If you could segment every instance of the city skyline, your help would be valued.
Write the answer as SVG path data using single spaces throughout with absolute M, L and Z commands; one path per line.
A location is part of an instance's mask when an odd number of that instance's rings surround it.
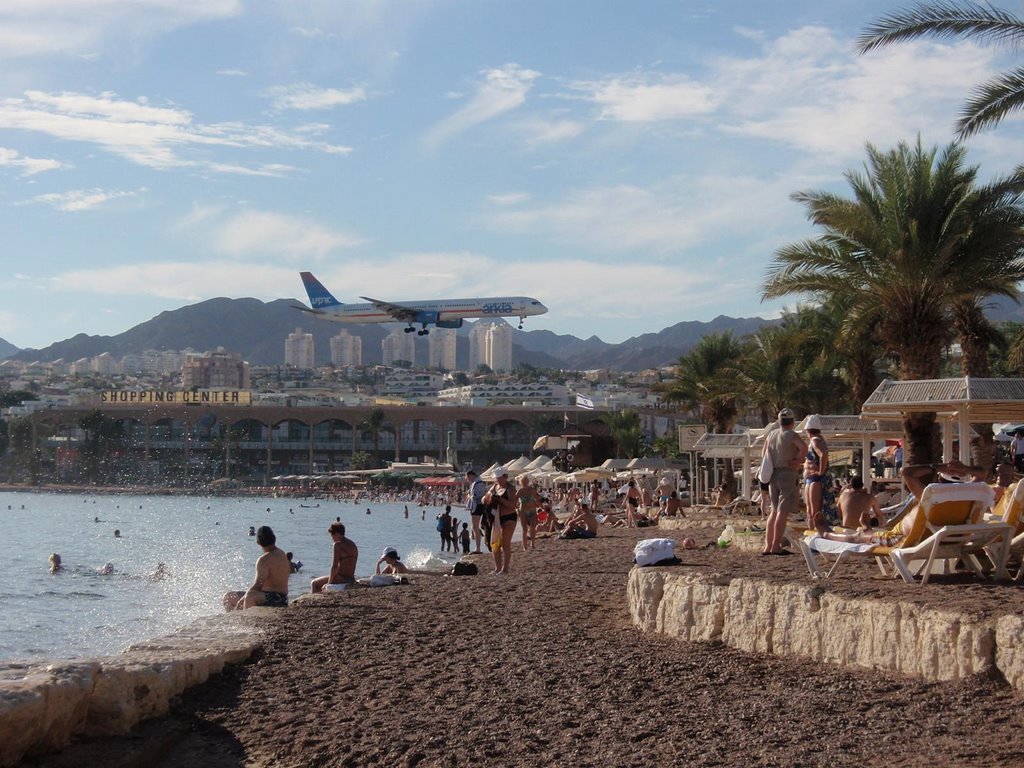
M 302 299 L 299 270 L 312 269 L 347 302 L 364 295 L 391 301 L 449 296 L 532 295 L 551 309 L 525 326 L 615 343 L 686 320 L 777 315 L 789 302 L 760 302 L 761 284 L 775 249 L 815 233 L 791 193 L 808 188 L 845 192 L 844 172 L 862 168 L 866 141 L 886 150 L 899 142 L 950 143 L 959 106 L 975 85 L 1006 66 L 1004 53 L 968 42 L 913 42 L 858 57 L 852 41 L 873 20 L 910 2 L 785 0 L 767 5 L 741 0 L 718 2 L 470 2 L 466 0 L 269 0 L 259 3 L 236 0 L 51 0 L 3 4 L 0 89 L 0 215 L 10 269 L 0 276 L 0 336 L 20 348 L 41 348 L 78 334 L 117 335 L 163 312 L 218 296 Z M 1019 163 L 1019 116 L 968 141 L 969 159 L 986 179 L 1006 174 Z

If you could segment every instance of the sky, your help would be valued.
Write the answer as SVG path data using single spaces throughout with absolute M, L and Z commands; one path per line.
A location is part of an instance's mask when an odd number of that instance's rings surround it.
M 866 142 L 887 150 L 900 142 L 950 143 L 959 106 L 974 85 L 1008 66 L 1007 53 L 965 42 L 913 42 L 858 57 L 853 40 L 871 20 L 909 4 L 868 0 L 715 0 L 0 0 L 0 336 L 16 346 L 40 348 L 79 333 L 116 335 L 163 312 L 214 297 L 305 298 L 298 271 L 311 270 L 344 303 L 365 295 L 390 301 L 475 296 L 530 295 L 550 309 L 525 327 L 617 342 L 683 321 L 777 315 L 797 300 L 762 302 L 764 280 L 776 249 L 815 233 L 791 193 L 812 189 L 845 190 L 844 172 L 863 169 Z M 968 158 L 986 179 L 1010 172 L 1024 156 L 1019 119 L 971 139 Z M 1020 14 L 1022 3 L 1008 0 L 999 5 Z

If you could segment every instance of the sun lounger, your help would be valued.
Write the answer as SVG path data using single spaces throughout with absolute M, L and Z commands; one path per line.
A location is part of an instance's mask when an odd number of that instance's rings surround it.
M 950 562 L 962 560 L 980 575 L 984 573 L 975 553 L 985 549 L 996 566 L 996 578 L 1005 576 L 1005 566 L 1012 527 L 1000 521 L 982 522 L 982 515 L 991 508 L 994 496 L 991 488 L 984 483 L 932 484 L 927 487 L 913 514 L 905 514 L 898 527 L 887 528 L 889 537 L 899 537 L 892 546 L 839 542 L 811 535 L 801 540 L 799 544 L 812 576 L 822 576 L 816 555 L 837 554 L 837 560 L 825 575 L 830 576 L 842 562 L 852 557 L 873 556 L 884 574 L 887 560 L 906 583 L 916 583 L 916 573 L 921 575 L 921 584 L 925 584 L 934 568 L 940 563 L 947 569 Z
M 1017 571 L 1011 578 L 1019 581 L 1024 575 L 1024 480 L 1012 485 L 1008 488 L 997 506 L 988 517 L 988 522 L 1002 523 L 1012 528 L 1013 532 L 1009 543 L 1005 548 L 1005 557 L 1001 548 L 1004 543 L 1000 540 L 983 548 L 987 557 L 995 564 L 1000 556 L 1004 556 L 1004 566 L 1011 556 L 1017 556 L 1019 560 Z

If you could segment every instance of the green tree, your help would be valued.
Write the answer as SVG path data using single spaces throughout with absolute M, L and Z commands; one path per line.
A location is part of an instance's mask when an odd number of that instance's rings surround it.
M 867 172 L 845 174 L 854 194 L 852 200 L 821 191 L 799 192 L 792 197 L 807 207 L 810 220 L 825 232 L 818 237 L 788 245 L 777 252 L 765 286 L 765 299 L 807 293 L 823 301 L 835 300 L 846 310 L 845 328 L 873 328 L 884 351 L 896 354 L 900 379 L 929 379 L 938 376 L 943 352 L 952 338 L 951 310 L 958 302 L 990 295 L 1017 297 L 1017 284 L 1024 276 L 1024 211 L 1021 207 L 1022 178 L 1011 178 L 976 187 L 977 168 L 964 166 L 965 150 L 954 142 L 939 155 L 937 149 L 924 150 L 919 139 L 915 147 L 902 143 L 886 154 L 869 145 Z M 931 463 L 939 454 L 940 448 L 934 413 L 909 413 L 904 422 L 907 463 Z
M 872 23 L 858 39 L 858 51 L 864 53 L 891 44 L 923 37 L 938 38 L 966 38 L 1004 46 L 1017 51 L 1024 42 L 1024 20 L 988 4 L 966 0 L 950 0 L 931 4 L 917 3 L 908 10 L 893 12 Z M 1024 67 L 1018 67 L 994 77 L 976 88 L 963 107 L 957 125 L 960 137 L 965 138 L 987 127 L 996 125 L 1009 115 L 1024 107 Z
M 698 412 L 700 418 L 712 432 L 729 433 L 736 422 L 742 389 L 737 377 L 738 365 L 742 352 L 741 344 L 728 332 L 704 336 L 690 352 L 680 358 L 674 378 L 658 386 L 666 401 L 679 403 Z
M 379 449 L 380 437 L 382 433 L 387 432 L 391 430 L 387 423 L 387 418 L 384 410 L 380 408 L 376 408 L 371 411 L 368 416 L 360 425 L 362 429 L 364 437 L 369 437 L 373 440 L 374 450 L 373 458 L 375 463 L 379 465 L 380 461 Z
M 607 423 L 614 443 L 616 447 L 616 458 L 632 458 L 640 456 L 642 435 L 642 427 L 639 414 L 635 410 L 628 409 L 620 411 L 608 413 L 601 418 Z

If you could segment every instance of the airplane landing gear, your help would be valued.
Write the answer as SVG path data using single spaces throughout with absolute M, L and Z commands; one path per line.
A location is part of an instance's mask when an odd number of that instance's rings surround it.
M 424 336 L 429 334 L 429 330 L 425 328 L 421 330 L 417 331 L 417 335 Z
M 520 317 L 519 320 L 518 330 L 523 330 L 523 325 L 525 318 L 526 317 Z
M 410 326 L 403 329 L 405 333 L 410 333 L 414 331 L 416 329 L 412 326 Z

